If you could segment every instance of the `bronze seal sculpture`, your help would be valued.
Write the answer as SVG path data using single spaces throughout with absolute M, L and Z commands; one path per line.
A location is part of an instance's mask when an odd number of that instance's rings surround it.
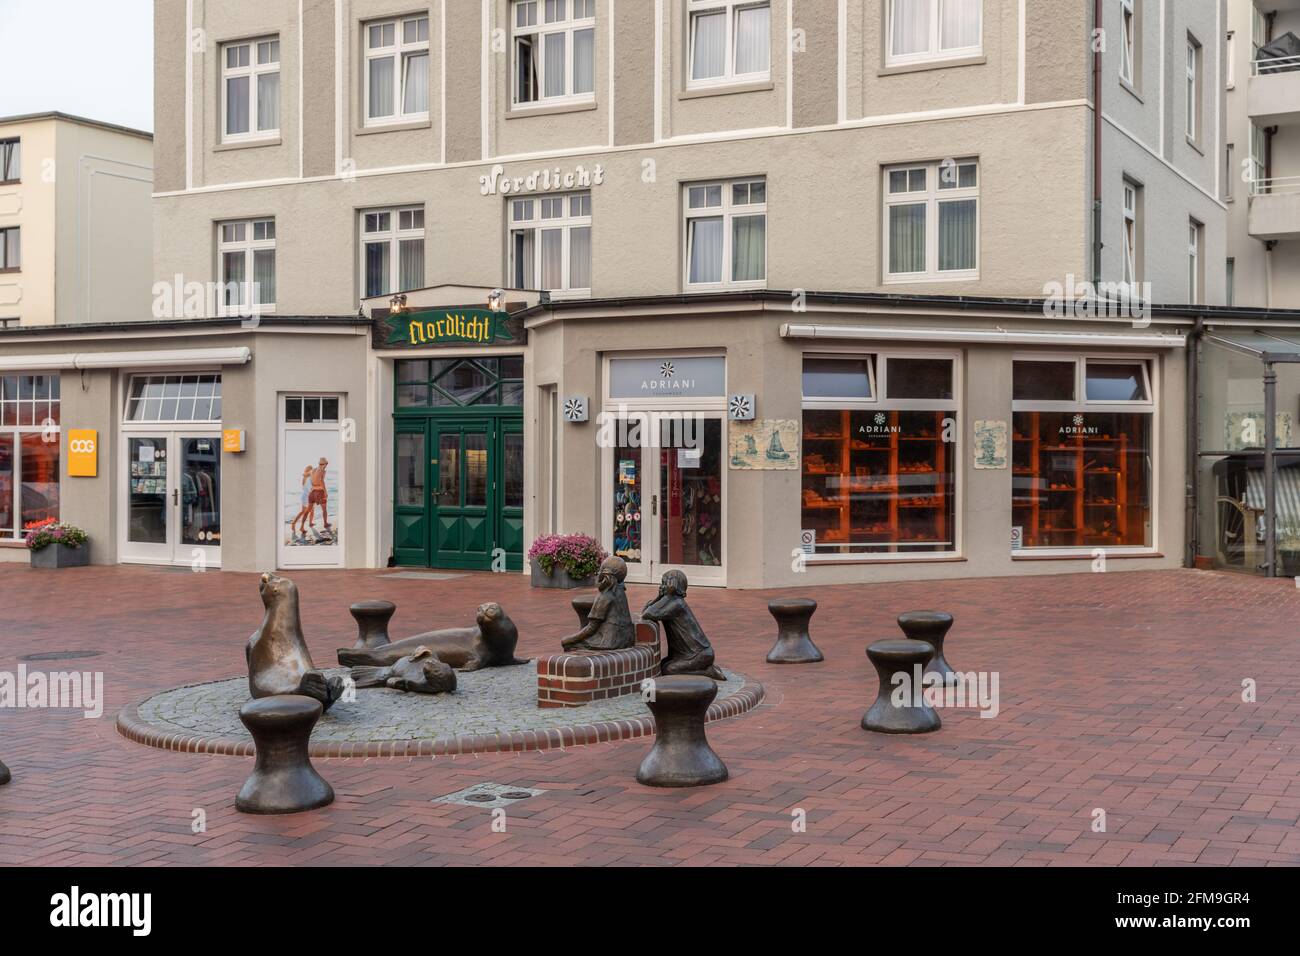
M 266 611 L 261 625 L 249 639 L 246 648 L 250 695 L 255 699 L 281 695 L 302 695 L 319 700 L 326 711 L 342 694 L 344 689 L 341 677 L 329 677 L 315 668 L 303 637 L 300 621 L 298 591 L 292 581 L 269 572 L 261 574 L 259 590 Z
M 516 659 L 514 653 L 518 639 L 518 629 L 498 603 L 485 603 L 477 609 L 476 624 L 470 627 L 436 630 L 378 647 L 339 649 L 337 653 L 340 665 L 387 667 L 425 647 L 432 651 L 435 657 L 455 670 L 474 671 L 486 668 L 526 664 L 527 660 Z
M 428 647 L 422 646 L 413 654 L 401 658 L 389 667 L 358 666 L 352 669 L 351 676 L 357 688 L 385 687 L 405 692 L 436 694 L 455 691 L 457 682 L 455 671 L 448 665 L 438 659 Z

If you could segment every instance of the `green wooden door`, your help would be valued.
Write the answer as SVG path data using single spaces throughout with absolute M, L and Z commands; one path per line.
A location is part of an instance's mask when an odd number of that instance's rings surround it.
M 490 570 L 494 539 L 496 507 L 492 460 L 492 419 L 450 419 L 434 418 L 430 423 L 434 480 L 430 504 L 432 565 L 438 567 Z
M 427 567 L 430 562 L 429 546 L 428 493 L 430 486 L 430 460 L 426 420 L 399 420 L 395 425 L 394 547 L 394 558 L 398 565 Z
M 524 546 L 523 533 L 524 477 L 524 440 L 522 419 L 517 417 L 495 419 L 495 447 L 499 448 L 495 460 L 500 464 L 497 481 L 499 504 L 496 537 L 497 544 L 505 553 L 505 567 L 509 570 L 521 570 Z

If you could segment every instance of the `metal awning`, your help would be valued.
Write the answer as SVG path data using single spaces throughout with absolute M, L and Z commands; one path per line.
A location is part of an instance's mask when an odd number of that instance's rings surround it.
M 228 365 L 242 365 L 251 361 L 252 351 L 246 346 L 213 348 L 87 352 L 41 353 L 0 356 L 0 372 L 7 371 L 113 368 L 195 368 Z
M 1220 348 L 1257 359 L 1266 363 L 1300 363 L 1300 336 L 1293 338 L 1287 338 L 1265 330 L 1255 330 L 1248 332 L 1206 332 L 1203 336 L 1203 340 Z

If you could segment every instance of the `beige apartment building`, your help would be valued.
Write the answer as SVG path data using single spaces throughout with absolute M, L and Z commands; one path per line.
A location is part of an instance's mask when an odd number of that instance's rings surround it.
M 521 569 L 529 543 L 544 532 L 589 532 L 629 562 L 631 580 L 655 581 L 666 568 L 683 568 L 693 583 L 746 587 L 917 578 L 1175 566 L 1185 561 L 1197 514 L 1187 490 L 1189 332 L 1227 297 L 1225 4 L 1213 0 L 439 0 L 159 0 L 156 9 L 155 303 L 136 328 L 85 330 L 74 345 L 49 332 L 5 336 L 10 351 L 38 364 L 76 347 L 81 387 L 62 412 L 103 437 L 95 478 L 66 477 L 65 512 L 91 525 L 95 560 L 218 564 L 227 568 L 397 565 Z M 1111 299 L 1101 314 L 1073 296 L 1097 281 Z

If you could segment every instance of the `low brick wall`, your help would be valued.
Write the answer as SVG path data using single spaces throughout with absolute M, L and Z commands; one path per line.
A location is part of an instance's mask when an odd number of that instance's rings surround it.
M 661 659 L 658 627 L 644 622 L 637 622 L 637 643 L 634 647 L 616 651 L 564 653 L 540 657 L 537 662 L 538 708 L 579 707 L 596 701 L 639 693 L 642 681 L 658 675 Z

